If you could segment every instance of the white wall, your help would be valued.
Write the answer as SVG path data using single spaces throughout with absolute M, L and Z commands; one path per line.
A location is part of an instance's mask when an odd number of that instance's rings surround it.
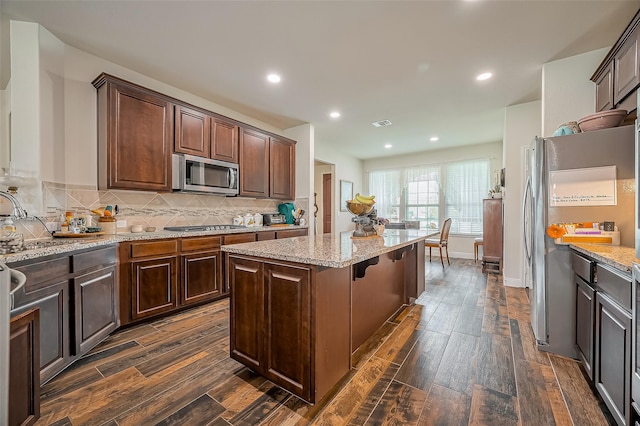
M 310 175 L 313 153 L 313 130 L 311 126 L 297 128 L 285 131 L 139 73 L 64 44 L 39 24 L 16 21 L 11 21 L 11 71 L 12 151 L 17 169 L 26 170 L 41 180 L 72 185 L 97 186 L 97 111 L 96 90 L 91 83 L 100 73 L 105 72 L 181 100 L 282 136 L 303 135 L 300 150 L 302 156 L 307 156 L 296 178 L 303 179 L 301 194 L 308 198 L 312 186 L 310 177 L 302 178 L 305 172 Z M 25 206 L 33 214 L 42 214 L 41 195 L 29 198 Z M 26 194 L 19 194 L 24 205 Z
M 11 114 L 11 153 L 12 167 L 18 175 L 39 178 L 40 174 L 40 115 L 40 66 L 39 43 L 39 24 L 11 21 L 10 28 L 11 76 L 10 106 Z M 32 185 L 28 187 L 19 188 L 18 194 L 24 208 L 31 214 L 35 214 L 41 211 L 41 190 L 39 185 Z
M 595 113 L 595 84 L 589 79 L 611 48 L 601 49 L 544 64 L 542 74 L 542 136 L 552 136 L 553 132 L 563 123 L 570 121 L 576 121 L 584 116 Z
M 305 212 L 305 217 L 309 224 L 309 234 L 313 235 L 313 218 L 311 209 L 313 205 L 313 199 L 314 185 L 312 171 L 314 167 L 314 127 L 310 124 L 303 125 L 288 129 L 284 132 L 288 137 L 297 141 L 295 149 L 296 159 L 295 168 L 296 166 L 295 175 L 296 188 L 295 199 L 304 199 L 307 201 L 306 205 L 310 211 Z
M 336 151 L 333 147 L 316 140 L 315 149 L 315 159 L 335 166 L 334 171 L 333 182 L 334 203 L 333 232 L 339 232 L 350 231 L 354 229 L 353 221 L 351 222 L 352 215 L 348 212 L 340 211 L 340 194 L 339 190 L 340 186 L 340 180 L 347 180 L 353 182 L 353 188 L 354 194 L 358 192 L 364 192 L 362 181 L 363 172 L 362 165 L 362 161 L 343 153 Z
M 11 87 L 10 80 L 5 89 L 0 91 L 0 168 L 8 169 L 10 164 L 10 119 L 11 107 L 10 108 Z
M 522 201 L 525 183 L 525 170 L 524 157 L 525 149 L 529 147 L 534 137 L 541 135 L 541 101 L 527 103 L 506 107 L 503 147 L 503 153 L 505 173 L 505 189 L 503 197 L 504 220 L 503 249 L 504 256 L 503 267 L 503 280 L 505 285 L 519 287 L 525 286 L 523 277 L 524 253 L 523 240 Z
M 488 158 L 490 162 L 490 170 L 502 169 L 502 143 L 497 141 L 492 143 L 482 144 L 438 150 L 420 152 L 406 155 L 385 157 L 367 160 L 363 161 L 363 170 L 364 192 L 369 193 L 368 183 L 370 171 L 424 165 L 439 164 L 483 158 Z M 473 244 L 475 236 L 459 236 L 451 235 L 449 239 L 449 257 L 473 259 Z

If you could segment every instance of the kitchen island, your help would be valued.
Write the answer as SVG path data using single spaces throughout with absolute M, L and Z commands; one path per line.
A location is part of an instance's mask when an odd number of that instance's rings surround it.
M 418 230 L 387 230 L 382 237 L 352 238 L 351 232 L 222 246 L 226 263 L 225 281 L 231 293 L 230 353 L 233 358 L 287 390 L 312 403 L 320 401 L 350 370 L 352 354 L 402 306 L 415 300 L 424 289 L 424 240 L 430 233 Z

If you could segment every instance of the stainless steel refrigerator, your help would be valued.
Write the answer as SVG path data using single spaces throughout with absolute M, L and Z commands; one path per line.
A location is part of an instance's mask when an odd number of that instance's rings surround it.
M 621 245 L 633 248 L 635 241 L 635 157 L 634 126 L 623 126 L 617 128 L 586 132 L 572 135 L 544 138 L 535 138 L 528 152 L 527 178 L 523 201 L 525 261 L 525 284 L 530 287 L 531 323 L 539 349 L 569 357 L 576 358 L 575 344 L 576 288 L 571 264 L 570 251 L 568 245 L 556 244 L 546 233 L 547 227 L 554 223 L 591 222 L 613 221 L 620 231 Z M 615 205 L 595 206 L 554 206 L 550 201 L 550 177 L 553 172 L 578 169 L 595 168 L 604 166 L 616 166 Z M 589 185 L 588 179 L 578 184 Z

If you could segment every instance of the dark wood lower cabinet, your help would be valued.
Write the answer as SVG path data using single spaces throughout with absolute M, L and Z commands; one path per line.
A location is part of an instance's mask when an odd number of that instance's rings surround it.
M 15 296 L 15 307 L 11 312 L 12 319 L 36 307 L 39 311 L 39 361 L 40 383 L 45 383 L 105 338 L 117 325 L 116 305 L 117 273 L 115 244 L 102 247 L 85 249 L 37 260 L 12 263 L 8 265 L 24 273 L 27 278 L 25 285 Z
M 231 356 L 258 372 L 265 370 L 262 366 L 264 356 L 263 352 L 262 331 L 264 327 L 264 305 L 263 262 L 240 257 L 231 257 L 227 266 L 227 270 L 230 286 L 231 308 L 231 328 L 237 332 L 231 334 Z
M 40 416 L 40 383 L 39 340 L 40 328 L 38 307 L 24 312 L 12 318 L 10 328 L 10 343 L 9 410 L 9 426 L 15 426 L 20 425 L 24 426 L 34 424 Z
M 132 319 L 136 320 L 154 316 L 172 311 L 177 307 L 176 294 L 177 270 L 177 255 L 145 260 L 139 260 L 131 262 L 131 297 Z
M 578 355 L 589 378 L 593 380 L 594 338 L 595 324 L 595 289 L 577 275 L 575 275 L 576 295 L 576 347 Z
M 350 321 L 350 268 L 335 269 L 310 266 L 285 262 L 268 261 L 236 255 L 227 255 L 227 278 L 231 284 L 231 356 L 283 388 L 308 401 L 317 402 L 349 371 L 351 350 L 349 327 Z
M 281 386 L 299 395 L 308 400 L 310 396 L 311 364 L 310 354 L 311 344 L 311 332 L 310 268 L 295 267 L 290 265 L 272 264 L 266 263 L 264 273 L 265 311 L 264 317 L 265 321 L 264 327 L 266 339 L 264 357 L 264 367 L 265 377 L 272 381 L 287 382 Z
M 294 237 L 301 236 L 307 236 L 308 234 L 308 229 L 304 228 L 299 228 L 295 229 L 285 230 L 280 230 L 276 231 L 276 238 L 278 239 Z
M 630 381 L 631 377 L 631 334 L 632 322 L 631 313 L 616 303 L 606 294 L 599 291 L 596 295 L 596 346 L 594 369 L 594 379 L 596 388 L 606 404 L 618 425 L 629 425 L 631 421 Z
M 117 328 L 117 309 L 116 296 L 117 292 L 116 267 L 112 266 L 97 271 L 81 275 L 74 278 L 75 306 L 75 350 L 74 355 L 85 353 L 94 347 L 108 336 L 111 332 Z
M 39 308 L 40 324 L 39 360 L 40 364 L 40 382 L 44 384 L 72 362 L 70 336 L 70 298 L 69 283 L 66 278 L 64 281 L 51 283 L 42 288 L 30 292 L 16 301 L 18 307 L 12 311 L 12 317 L 22 314 L 35 308 Z M 27 286 L 28 284 L 29 275 L 27 275 Z
M 197 253 L 192 253 L 181 256 L 180 304 L 184 305 L 189 305 L 213 299 L 223 294 L 222 277 L 222 262 L 220 249 L 214 251 Z

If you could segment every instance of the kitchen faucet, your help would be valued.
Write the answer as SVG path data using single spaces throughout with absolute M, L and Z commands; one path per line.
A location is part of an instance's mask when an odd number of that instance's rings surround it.
M 13 207 L 13 216 L 18 219 L 27 219 L 27 213 L 20 204 L 18 200 L 12 195 L 7 192 L 0 191 L 0 196 L 8 199 L 11 203 Z

